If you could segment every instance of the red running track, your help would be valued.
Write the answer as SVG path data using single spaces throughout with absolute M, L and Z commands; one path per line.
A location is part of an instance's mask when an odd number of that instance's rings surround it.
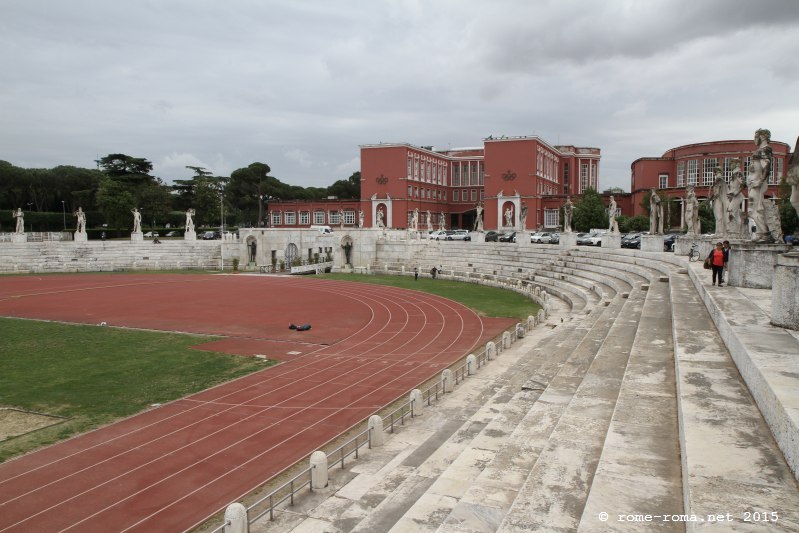
M 10 278 L 0 279 L 0 315 L 156 329 L 223 335 L 224 339 L 201 348 L 238 353 L 262 353 L 286 362 L 143 413 L 0 465 L 0 531 L 179 531 L 196 525 L 427 379 L 510 325 L 511 320 L 482 318 L 458 303 L 428 294 L 375 285 L 291 277 L 164 275 L 84 275 Z M 298 332 L 287 329 L 288 323 L 312 323 L 312 331 Z

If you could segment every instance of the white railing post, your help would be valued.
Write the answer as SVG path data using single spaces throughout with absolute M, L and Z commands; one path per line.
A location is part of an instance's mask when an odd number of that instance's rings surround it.
M 466 359 L 467 369 L 467 374 L 472 375 L 476 373 L 477 367 L 477 357 L 473 354 L 469 354 Z
M 445 369 L 442 373 L 442 388 L 445 393 L 449 393 L 453 391 L 455 382 L 453 372 L 449 369 Z
M 328 460 L 326 454 L 321 451 L 316 451 L 311 454 L 310 460 L 311 472 L 311 489 L 322 489 L 328 485 Z
M 423 396 L 421 390 L 417 389 L 413 389 L 410 394 L 410 400 L 411 412 L 412 416 L 421 416 L 423 409 Z
M 242 504 L 237 502 L 229 505 L 226 510 L 224 516 L 226 524 L 224 529 L 224 533 L 248 533 L 249 527 L 246 507 Z
M 493 341 L 488 341 L 485 348 L 487 360 L 491 360 L 495 358 L 496 356 L 496 345 Z
M 370 431 L 370 447 L 378 447 L 383 445 L 385 440 L 385 436 L 383 428 L 383 419 L 378 415 L 372 415 L 368 421 L 368 427 Z

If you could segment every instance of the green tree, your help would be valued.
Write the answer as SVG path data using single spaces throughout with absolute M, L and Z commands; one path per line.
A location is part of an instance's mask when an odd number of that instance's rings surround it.
M 588 231 L 593 228 L 607 228 L 609 223 L 608 217 L 605 206 L 600 195 L 594 189 L 589 188 L 584 191 L 581 201 L 575 204 L 573 211 L 573 217 L 572 219 L 574 230 L 582 232 Z
M 715 233 L 715 215 L 714 215 L 711 202 L 704 201 L 699 203 L 699 210 L 700 228 L 702 233 Z
M 350 177 L 345 180 L 339 180 L 329 187 L 328 187 L 327 192 L 329 196 L 335 196 L 342 199 L 360 199 L 360 191 L 361 175 L 360 171 L 355 171 Z
M 788 235 L 793 234 L 799 230 L 799 218 L 796 211 L 790 201 L 791 189 L 791 185 L 787 182 L 784 176 L 780 183 L 778 191 L 779 199 L 777 200 L 778 204 L 782 230 L 784 235 Z
M 100 181 L 96 197 L 98 207 L 107 222 L 111 227 L 120 228 L 132 227 L 132 218 L 130 214 L 131 208 L 136 207 L 134 197 L 127 186 L 114 180 L 107 176 L 103 176 Z

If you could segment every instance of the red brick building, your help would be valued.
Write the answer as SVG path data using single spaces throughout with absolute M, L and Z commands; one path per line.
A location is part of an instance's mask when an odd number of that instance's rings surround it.
M 731 140 L 727 141 L 715 141 L 686 145 L 668 150 L 660 157 L 646 157 L 635 160 L 631 166 L 631 189 L 633 215 L 647 214 L 640 204 L 648 191 L 653 188 L 658 189 L 658 194 L 681 199 L 686 198 L 686 185 L 694 185 L 697 196 L 700 200 L 705 199 L 710 195 L 714 178 L 714 170 L 719 167 L 728 182 L 732 174 L 731 160 L 738 157 L 743 163 L 741 168 L 746 174 L 751 154 L 757 149 L 753 140 Z M 776 196 L 779 183 L 785 174 L 790 156 L 790 147 L 785 142 L 771 141 L 774 159 L 767 196 Z
M 404 144 L 361 145 L 361 195 L 366 227 L 375 227 L 378 210 L 383 210 L 386 226 L 394 228 L 408 228 L 414 211 L 418 208 L 420 229 L 426 228 L 428 211 L 436 228 L 443 212 L 447 228 L 473 228 L 477 202 L 483 202 L 485 230 L 517 225 L 523 206 L 527 208 L 526 229 L 554 228 L 560 225 L 560 209 L 567 195 L 578 196 L 588 187 L 598 189 L 600 149 L 569 146 L 553 146 L 536 136 L 506 138 L 486 138 L 481 147 L 441 150 Z M 504 214 L 509 211 L 511 224 L 507 226 Z

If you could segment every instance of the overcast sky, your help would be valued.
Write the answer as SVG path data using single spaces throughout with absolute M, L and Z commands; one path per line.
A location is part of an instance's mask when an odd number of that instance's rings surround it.
M 601 148 L 600 189 L 618 185 L 629 191 L 630 162 L 640 157 L 658 156 L 671 147 L 702 141 L 751 138 L 757 127 L 770 128 L 774 139 L 794 145 L 799 131 L 799 0 L 430 0 L 426 1 L 340 0 L 124 0 L 0 0 L 0 158 L 22 167 L 50 167 L 62 164 L 91 167 L 96 157 L 119 152 L 153 161 L 156 175 L 168 181 L 191 176 L 185 165 L 202 166 L 220 176 L 256 161 L 268 163 L 281 181 L 304 186 L 327 186 L 359 169 L 359 144 L 398 142 L 439 147 L 480 146 L 487 135 L 537 135 L 549 142 Z

